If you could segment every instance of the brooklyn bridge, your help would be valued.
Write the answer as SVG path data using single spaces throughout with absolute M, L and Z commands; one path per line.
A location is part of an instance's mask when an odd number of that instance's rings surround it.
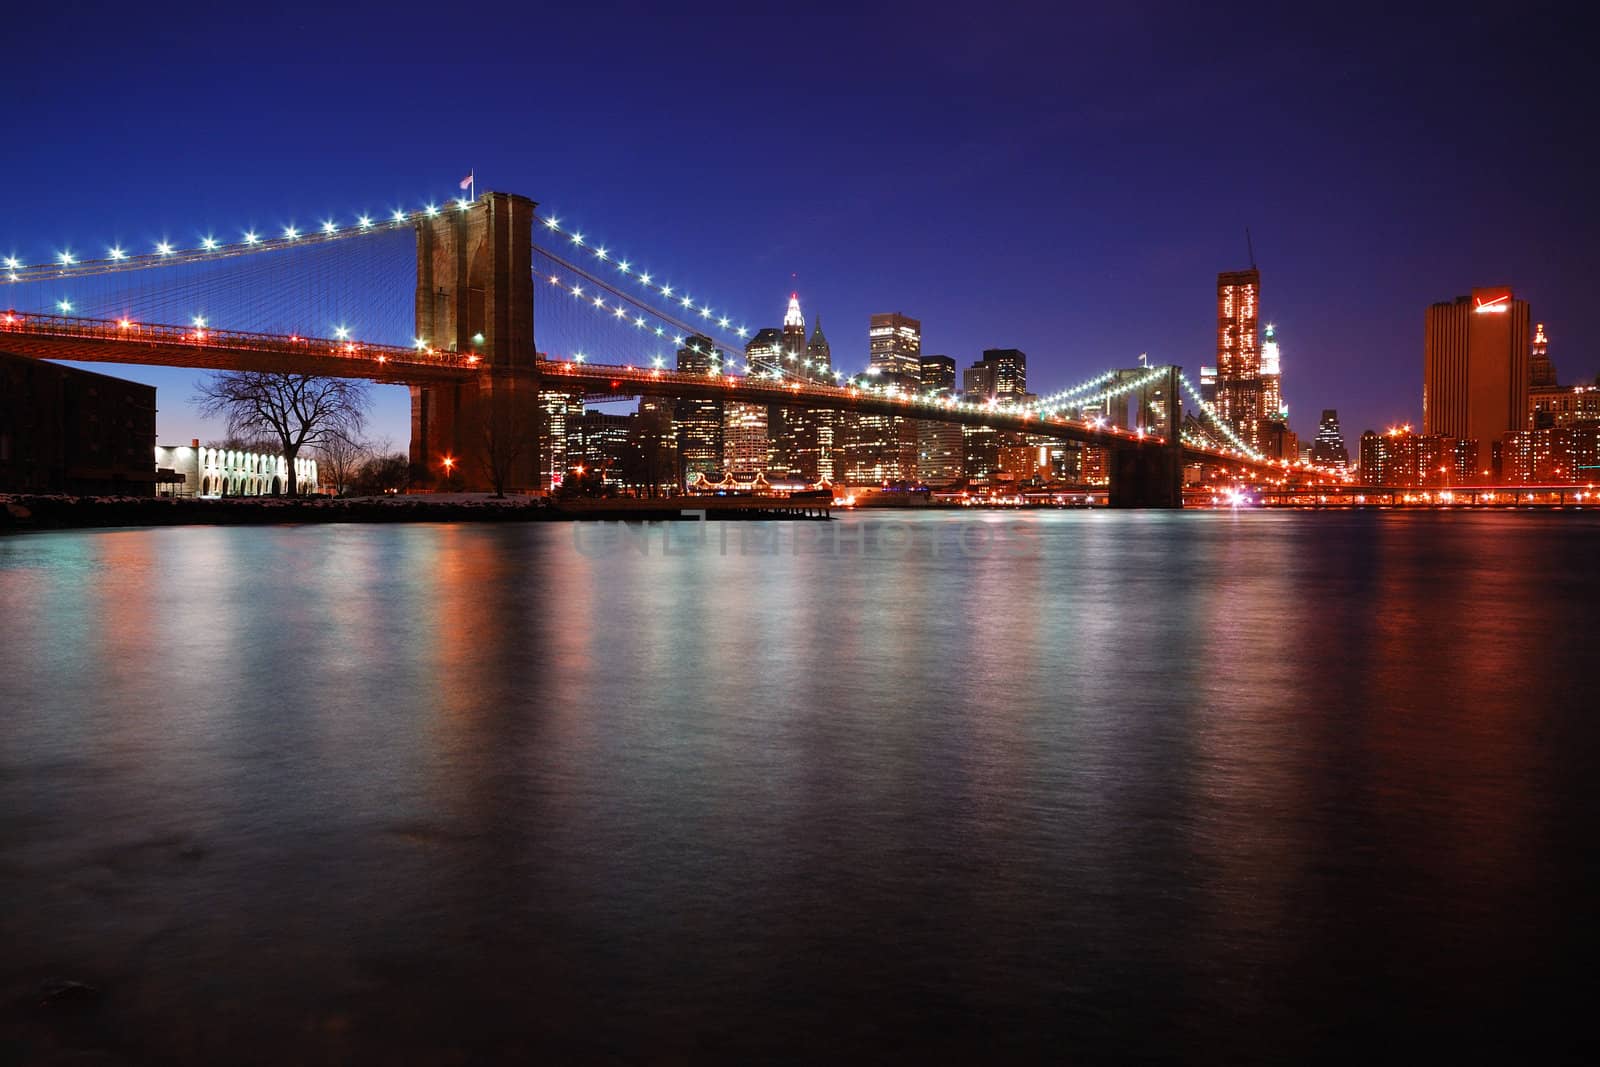
M 112 247 L 96 258 L 63 249 L 48 263 L 5 259 L 2 279 L 13 295 L 0 322 L 0 351 L 43 359 L 354 377 L 410 389 L 412 480 L 426 486 L 452 474 L 461 489 L 488 489 L 488 474 L 456 461 L 508 426 L 545 434 L 539 395 L 554 391 L 595 400 L 637 397 L 736 401 L 800 412 L 821 411 L 982 427 L 1103 449 L 1113 507 L 1176 507 L 1182 504 L 1185 473 L 1287 484 L 1316 479 L 1312 468 L 1268 461 L 1220 421 L 1178 365 L 1116 368 L 1027 401 L 976 402 L 797 360 L 748 358 L 744 345 L 751 332 L 725 313 L 567 230 L 525 196 L 492 192 L 455 202 L 266 234 L 250 230 L 225 243 L 209 235 L 185 249 L 165 240 L 144 252 Z M 509 488 L 548 489 L 534 447 L 511 457 Z M 693 371 L 668 367 L 663 352 L 688 346 L 704 356 Z M 392 343 L 400 332 L 413 334 L 410 344 Z

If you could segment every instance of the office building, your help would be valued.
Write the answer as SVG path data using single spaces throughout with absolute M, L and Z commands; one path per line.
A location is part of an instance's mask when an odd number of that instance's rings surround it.
M 1526 429 L 1558 428 L 1600 422 L 1600 385 L 1562 387 L 1531 387 L 1528 396 Z
M 712 477 L 720 476 L 723 447 L 723 402 L 718 400 L 692 399 L 677 399 L 672 420 L 676 431 L 680 484 L 686 484 L 702 474 Z M 708 337 L 696 335 L 687 338 L 677 353 L 677 371 L 709 374 L 713 366 L 714 344 Z
M 1529 384 L 1531 388 L 1555 388 L 1558 382 L 1556 370 L 1548 354 L 1548 342 L 1543 323 L 1538 323 L 1535 328 L 1535 332 L 1531 347 L 1529 366 Z
M 832 478 L 834 414 L 830 412 L 774 406 L 768 409 L 767 429 L 771 445 L 771 455 L 767 468 L 774 476 L 810 483 Z M 779 337 L 782 365 L 788 375 L 805 381 L 833 383 L 829 345 L 819 328 L 814 338 L 808 341 L 797 293 L 791 293 Z
M 1275 326 L 1270 323 L 1265 326 L 1261 347 L 1260 390 L 1263 420 L 1287 423 L 1288 412 L 1283 403 L 1281 385 L 1281 354 Z
M 1260 280 L 1259 271 L 1221 272 L 1217 281 L 1218 328 L 1217 337 L 1217 382 L 1215 406 L 1218 418 L 1251 447 L 1258 447 L 1263 409 L 1261 389 L 1261 356 L 1257 334 Z
M 970 366 L 963 371 L 962 391 L 969 401 L 979 403 L 985 402 L 996 395 L 996 366 L 981 361 Z
M 1474 288 L 1469 296 L 1431 306 L 1426 312 L 1424 355 L 1423 434 L 1477 440 L 1497 451 L 1503 434 L 1526 426 L 1529 382 L 1529 307 L 1515 298 L 1511 288 Z
M 768 430 L 768 405 L 728 401 L 724 404 L 723 458 L 722 469 L 737 476 L 764 473 L 768 470 L 771 457 Z
M 981 363 L 993 367 L 993 395 L 1002 400 L 1021 400 L 1026 394 L 1026 355 L 1017 349 L 988 349 L 983 352 Z
M 956 387 L 956 362 L 951 357 L 940 355 L 925 355 L 920 358 L 919 377 L 923 392 L 939 393 L 954 392 Z
M 539 450 L 539 478 L 543 489 L 553 489 L 560 486 L 571 467 L 581 461 L 581 427 L 578 423 L 585 410 L 581 395 L 542 389 L 537 398 L 541 428 L 538 440 Z M 572 448 L 572 438 L 579 438 L 579 446 L 575 453 Z
M 921 354 L 921 322 L 896 312 L 871 315 L 869 330 L 869 367 L 873 368 L 881 380 L 914 383 L 919 379 Z
M 1343 438 L 1337 409 L 1323 409 L 1317 434 L 1311 446 L 1309 460 L 1316 465 L 1343 470 L 1348 468 L 1350 464 L 1349 454 Z
M 764 328 L 757 331 L 745 345 L 745 360 L 749 367 L 748 374 L 770 377 L 777 375 L 781 376 L 784 367 L 783 352 L 783 338 L 781 330 L 773 328 Z

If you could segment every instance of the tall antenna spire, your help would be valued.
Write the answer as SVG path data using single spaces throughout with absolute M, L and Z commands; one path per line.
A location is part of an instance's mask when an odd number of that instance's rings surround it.
M 1253 251 L 1253 244 L 1249 226 L 1245 226 L 1246 234 L 1248 255 L 1249 253 L 1250 266 L 1252 270 L 1257 269 Z

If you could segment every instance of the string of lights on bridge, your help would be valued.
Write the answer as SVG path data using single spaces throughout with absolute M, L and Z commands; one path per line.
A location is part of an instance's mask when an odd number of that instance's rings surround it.
M 731 317 L 723 312 L 714 310 L 710 304 L 694 301 L 685 288 L 657 280 L 655 273 L 635 266 L 631 260 L 614 253 L 604 246 L 590 243 L 581 232 L 563 228 L 555 215 L 537 216 L 537 220 L 551 233 L 563 237 L 575 248 L 586 252 L 598 262 L 606 264 L 631 281 L 678 304 L 679 308 L 696 314 L 705 322 L 723 330 L 729 330 L 743 341 L 751 336 L 751 330 L 745 325 L 733 326 Z
M 1241 454 L 1255 461 L 1260 461 L 1264 459 L 1263 455 L 1240 438 L 1217 413 L 1213 405 L 1204 399 L 1199 391 L 1186 376 L 1180 372 L 1179 377 L 1180 385 L 1190 396 L 1204 414 L 1210 416 L 1211 425 Z
M 83 276 L 196 262 L 328 242 L 409 226 L 426 219 L 437 217 L 449 210 L 465 211 L 473 203 L 462 197 L 444 205 L 432 201 L 417 210 L 394 209 L 386 216 L 363 214 L 344 224 L 330 217 L 313 226 L 303 228 L 291 222 L 275 235 L 253 228 L 242 229 L 236 241 L 221 241 L 211 231 L 198 238 L 198 243 L 184 248 L 164 236 L 146 252 L 131 251 L 118 243 L 106 246 L 103 257 L 85 258 L 71 247 L 57 250 L 49 263 L 25 263 L 15 254 L 0 258 L 5 283 L 18 283 Z

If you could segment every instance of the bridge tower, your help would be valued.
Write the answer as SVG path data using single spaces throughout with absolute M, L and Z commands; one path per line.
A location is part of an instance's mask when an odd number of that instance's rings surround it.
M 537 487 L 538 387 L 533 317 L 532 236 L 536 204 L 516 194 L 489 192 L 465 206 L 454 205 L 417 223 L 416 336 L 435 348 L 478 355 L 483 369 L 465 382 L 411 386 L 412 425 L 410 451 L 413 484 L 480 491 L 494 487 L 496 473 L 508 488 Z
M 1183 502 L 1182 397 L 1179 380 L 1181 368 L 1172 365 L 1160 380 L 1144 388 L 1139 398 L 1140 424 L 1163 437 L 1164 443 L 1159 449 L 1146 446 L 1125 446 L 1113 448 L 1110 455 L 1110 503 L 1112 507 L 1179 508 Z

